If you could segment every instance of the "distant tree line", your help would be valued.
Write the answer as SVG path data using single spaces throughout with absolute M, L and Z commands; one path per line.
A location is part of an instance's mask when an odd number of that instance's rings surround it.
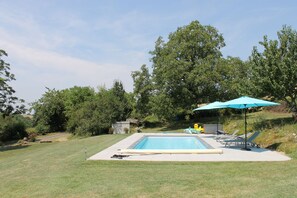
M 121 82 L 119 81 L 115 81 L 113 87 L 109 90 L 101 86 L 97 92 L 93 89 L 89 87 L 78 87 L 76 86 L 72 88 L 63 90 L 47 89 L 46 93 L 37 101 L 32 104 L 32 108 L 34 112 L 33 123 L 35 125 L 38 132 L 67 131 L 77 135 L 95 135 L 104 133 L 108 133 L 110 127 L 113 122 L 125 120 L 130 116 L 132 109 L 132 103 L 131 98 L 128 93 L 126 93 Z
M 140 70 L 132 72 L 134 87 L 133 93 L 127 93 L 120 81 L 115 81 L 111 90 L 101 87 L 96 91 L 89 87 L 75 87 L 63 90 L 48 89 L 41 98 L 32 104 L 33 115 L 33 124 L 39 132 L 62 131 L 66 130 L 79 135 L 92 135 L 107 133 L 112 123 L 116 121 L 121 121 L 130 117 L 142 119 L 153 116 L 163 121 L 170 121 L 178 117 L 183 118 L 192 114 L 192 110 L 199 104 L 217 101 L 224 101 L 244 95 L 256 97 L 265 97 L 275 100 L 285 101 L 296 119 L 297 115 L 297 32 L 289 26 L 283 26 L 281 30 L 277 32 L 278 40 L 269 40 L 266 35 L 260 43 L 261 51 L 254 47 L 248 60 L 244 61 L 237 57 L 223 57 L 221 50 L 225 45 L 224 38 L 215 27 L 201 25 L 198 21 L 194 21 L 187 25 L 179 28 L 174 32 L 170 33 L 167 39 L 160 37 L 156 40 L 154 50 L 150 51 L 152 67 L 148 69 L 147 65 L 142 65 Z M 1 58 L 7 55 L 5 51 L 0 50 L 0 113 L 3 118 L 2 123 L 9 119 L 14 114 L 23 113 L 25 109 L 21 102 L 23 101 L 14 96 L 14 91 L 8 82 L 15 80 L 14 75 L 10 73 L 10 65 Z M 0 128 L 0 137 L 3 133 L 3 123 Z

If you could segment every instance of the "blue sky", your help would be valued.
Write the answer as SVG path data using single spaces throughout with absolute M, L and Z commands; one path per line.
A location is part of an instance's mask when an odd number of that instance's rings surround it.
M 11 69 L 18 79 L 11 84 L 17 92 L 17 96 L 23 98 L 28 102 L 32 102 L 40 98 L 42 94 L 46 91 L 45 87 L 63 89 L 75 86 L 90 86 L 95 88 L 104 85 L 109 89 L 115 79 L 122 81 L 127 91 L 133 91 L 133 82 L 130 73 L 139 69 L 143 63 L 151 67 L 149 51 L 154 50 L 154 44 L 159 36 L 166 38 L 170 32 L 174 31 L 179 27 L 187 25 L 194 20 L 198 20 L 201 24 L 214 26 L 223 35 L 226 45 L 222 50 L 224 56 L 235 56 L 247 61 L 253 46 L 257 46 L 265 34 L 271 39 L 277 39 L 276 33 L 286 24 L 292 26 L 296 31 L 297 25 L 297 1 L 259 0 L 182 0 L 178 1 L 170 0 L 125 0 L 111 1 L 90 0 L 86 1 L 80 0 L 50 0 L 46 1 L 30 0 L 2 0 L 0 8 L 0 49 L 4 49 L 10 55 L 5 60 L 11 64 Z

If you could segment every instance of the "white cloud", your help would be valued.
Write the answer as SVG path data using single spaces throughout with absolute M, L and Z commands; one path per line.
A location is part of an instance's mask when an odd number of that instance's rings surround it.
M 225 55 L 237 56 L 244 58 L 250 54 L 251 47 L 257 43 L 269 31 L 278 26 L 277 22 L 292 25 L 296 24 L 291 14 L 297 6 L 284 6 L 280 3 L 272 2 L 273 6 L 256 1 L 252 3 L 235 1 L 227 2 L 212 1 L 202 2 L 191 0 L 177 2 L 173 1 L 155 1 L 151 2 L 125 1 L 112 2 L 92 1 L 85 2 L 79 1 L 46 1 L 42 2 L 28 0 L 22 1 L 10 1 L 2 2 L 0 9 L 0 48 L 6 50 L 9 55 L 8 61 L 12 66 L 12 70 L 16 75 L 17 81 L 13 82 L 20 97 L 24 98 L 30 101 L 38 99 L 45 90 L 45 87 L 61 89 L 74 86 L 74 85 L 95 87 L 104 84 L 109 88 L 115 79 L 122 80 L 127 91 L 132 91 L 132 79 L 130 75 L 131 71 L 138 70 L 142 64 L 150 64 L 148 51 L 153 50 L 156 39 L 161 35 L 166 39 L 169 33 L 175 31 L 179 27 L 189 24 L 192 20 L 198 20 L 204 25 L 210 25 L 217 28 L 222 33 L 228 46 L 222 50 Z M 288 23 L 289 18 L 293 24 Z
M 126 89 L 130 91 L 132 90 L 131 83 L 132 85 L 132 80 L 130 76 L 129 66 L 124 64 L 98 63 L 60 54 L 54 52 L 31 48 L 9 43 L 0 43 L 9 52 L 14 52 L 10 57 L 14 64 L 12 68 L 16 75 L 18 84 L 15 81 L 16 91 L 22 94 L 19 96 L 31 101 L 37 98 L 36 94 L 41 95 L 44 91 L 44 87 L 62 89 L 76 85 L 81 86 L 90 86 L 95 87 L 99 85 L 105 85 L 110 88 L 115 79 L 121 80 L 127 86 Z M 27 92 L 31 92 L 35 97 L 31 97 Z
M 0 23 L 5 25 L 0 27 L 0 48 L 6 50 L 9 55 L 8 61 L 12 66 L 12 72 L 16 74 L 17 80 L 12 83 L 15 88 L 18 96 L 30 102 L 38 99 L 45 90 L 45 87 L 60 89 L 68 88 L 74 86 L 87 86 L 96 87 L 100 85 L 106 85 L 108 89 L 113 83 L 114 80 L 121 80 L 127 91 L 132 91 L 133 87 L 131 72 L 139 68 L 141 64 L 147 62 L 147 52 L 139 51 L 134 47 L 148 46 L 148 41 L 144 37 L 133 34 L 126 33 L 118 38 L 122 43 L 116 43 L 112 41 L 105 41 L 103 37 L 98 40 L 94 41 L 87 39 L 88 35 L 94 28 L 90 22 L 87 22 L 71 14 L 65 14 L 63 18 L 61 13 L 53 18 L 61 18 L 60 24 L 64 24 L 65 27 L 58 29 L 41 24 L 28 13 L 23 12 L 20 18 L 16 12 L 3 12 L 0 15 Z M 124 25 L 119 21 L 115 22 L 121 31 Z M 75 34 L 71 34 L 73 29 L 76 31 L 82 31 L 83 35 Z M 88 51 L 93 57 L 82 58 Z M 73 50 L 64 51 L 64 47 Z M 81 50 L 79 45 L 85 45 Z M 74 55 L 79 52 L 80 57 Z M 97 53 L 100 58 L 95 58 Z M 89 26 L 91 29 L 83 29 Z M 122 46 L 124 42 L 128 46 Z M 100 52 L 94 52 L 94 49 Z

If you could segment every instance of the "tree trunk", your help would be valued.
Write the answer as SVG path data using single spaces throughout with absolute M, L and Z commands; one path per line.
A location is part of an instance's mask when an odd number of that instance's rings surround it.
M 292 117 L 296 122 L 297 120 L 297 105 L 295 97 L 291 96 L 289 96 L 290 98 L 290 100 L 286 99 L 288 98 L 284 98 L 287 103 L 287 104 L 290 108 L 290 110 L 292 113 Z
M 296 123 L 297 121 L 297 112 L 292 112 L 292 118 L 293 118 Z

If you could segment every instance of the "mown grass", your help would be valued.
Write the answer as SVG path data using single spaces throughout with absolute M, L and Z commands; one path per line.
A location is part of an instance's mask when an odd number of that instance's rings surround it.
M 103 135 L 82 139 L 73 139 L 65 142 L 46 144 L 35 144 L 22 148 L 0 151 L 0 178 L 1 182 L 0 189 L 1 197 L 198 197 L 293 197 L 297 196 L 296 182 L 297 176 L 297 163 L 296 159 L 284 162 L 188 162 L 140 162 L 116 161 L 85 161 L 85 150 L 88 157 L 126 137 L 128 135 Z
M 293 149 L 290 153 L 292 160 L 283 162 L 145 162 L 115 161 L 88 161 L 84 159 L 119 141 L 129 135 L 103 135 L 101 136 L 79 139 L 70 139 L 70 141 L 45 144 L 36 143 L 29 146 L 0 149 L 0 191 L 1 197 L 297 197 L 296 183 L 297 179 L 297 149 Z M 271 114 L 264 112 L 249 115 L 249 124 L 254 125 L 260 121 L 276 122 L 277 119 L 286 119 L 288 115 Z M 287 138 L 286 134 L 296 131 L 294 123 L 286 122 L 279 128 L 284 131 L 277 133 L 284 134 L 283 138 Z M 265 135 L 274 134 L 272 130 L 279 131 L 273 123 L 271 128 L 264 128 Z M 243 120 L 239 117 L 228 123 L 226 120 L 226 128 L 238 122 L 238 127 Z M 278 138 L 272 138 L 275 142 Z

